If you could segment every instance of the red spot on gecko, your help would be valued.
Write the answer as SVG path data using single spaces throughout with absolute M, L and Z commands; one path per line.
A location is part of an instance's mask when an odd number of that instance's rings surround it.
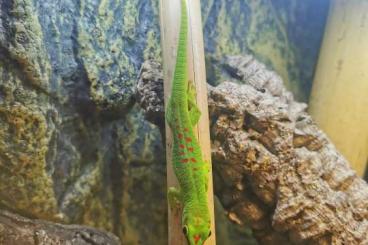
M 192 140 L 192 138 L 188 137 L 185 138 L 186 142 L 191 142 Z
M 183 138 L 183 134 L 179 133 L 178 136 L 179 139 L 182 139 Z
M 181 160 L 182 163 L 187 163 L 189 160 L 186 158 L 182 159 Z
M 193 238 L 195 242 L 196 245 L 200 239 L 200 235 L 194 235 Z
M 195 158 L 191 158 L 190 161 L 194 163 L 197 162 Z
M 189 132 L 189 129 L 188 128 L 184 128 L 185 133 L 186 132 Z
M 189 147 L 188 150 L 189 152 L 193 152 L 194 148 L 193 150 L 193 147 Z
M 182 149 L 184 149 L 186 147 L 182 144 L 181 144 L 178 146 Z

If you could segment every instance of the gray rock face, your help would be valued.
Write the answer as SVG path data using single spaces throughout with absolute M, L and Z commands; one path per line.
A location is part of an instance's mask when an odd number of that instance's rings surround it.
M 114 232 L 127 244 L 138 244 L 143 237 L 158 244 L 166 244 L 165 154 L 159 129 L 146 121 L 140 108 L 134 104 L 139 71 L 144 60 L 151 59 L 161 63 L 159 36 L 158 1 L 136 0 L 66 0 L 62 1 L 46 0 L 0 0 L 0 205 L 33 217 L 70 223 L 86 224 Z M 301 79 L 297 74 L 300 69 L 292 62 L 301 52 L 288 37 L 289 30 L 293 31 L 294 16 L 279 22 L 281 17 L 273 11 L 274 7 L 295 13 L 301 1 L 295 1 L 294 8 L 282 7 L 281 2 L 275 7 L 264 1 L 235 2 L 205 0 L 202 4 L 209 83 L 217 84 L 227 76 L 222 64 L 226 54 L 253 53 L 279 72 L 291 84 L 294 91 L 299 91 L 300 98 L 307 98 L 299 89 Z M 304 21 L 306 31 L 314 28 L 316 36 L 321 35 L 323 22 Z M 313 50 L 318 50 L 318 37 L 313 39 Z M 310 16 L 311 9 L 307 7 L 302 16 Z M 315 61 L 310 56 L 308 65 Z M 236 22 L 234 16 L 240 16 Z
M 152 199 L 164 199 L 164 150 L 161 143 L 159 130 L 145 121 L 139 109 L 134 106 L 135 84 L 142 61 L 146 58 L 158 58 L 160 51 L 154 48 L 159 46 L 158 22 L 152 22 L 148 16 L 157 19 L 157 4 L 149 1 L 31 1 L 11 0 L 0 2 L 0 126 L 0 199 L 1 205 L 31 216 L 51 220 L 88 224 L 114 232 L 128 242 L 148 234 L 158 241 L 154 234 L 164 234 L 165 207 L 157 208 L 154 202 L 138 215 L 139 203 L 143 204 L 148 192 L 152 194 Z M 151 227 L 158 222 L 163 228 L 153 233 Z M 146 218 L 153 213 L 160 213 L 155 220 Z M 147 228 L 137 229 L 143 223 L 147 224 Z

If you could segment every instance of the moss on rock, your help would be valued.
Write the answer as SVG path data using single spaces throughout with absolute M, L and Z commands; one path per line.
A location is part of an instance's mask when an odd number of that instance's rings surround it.
M 49 63 L 49 58 L 44 46 L 43 39 L 43 35 L 39 21 L 37 11 L 30 1 L 18 0 L 14 0 L 10 1 L 5 1 L 0 4 L 5 11 L 2 11 L 3 26 L 5 27 L 6 32 L 0 35 L 0 47 L 6 50 L 4 53 L 8 59 L 12 59 L 25 77 L 28 82 L 44 90 L 48 88 L 51 67 Z
M 57 219 L 57 207 L 51 177 L 48 171 L 46 162 L 48 149 L 48 145 L 52 136 L 53 130 L 47 122 L 45 115 L 34 105 L 25 106 L 18 102 L 15 102 L 8 105 L 0 107 L 0 146 L 0 197 L 2 204 L 14 209 L 24 212 L 31 213 L 40 217 L 50 219 Z

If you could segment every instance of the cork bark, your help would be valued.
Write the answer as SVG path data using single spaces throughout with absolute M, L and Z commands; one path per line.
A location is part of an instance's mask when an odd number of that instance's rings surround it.
M 250 56 L 229 56 L 222 61 L 222 67 L 229 79 L 216 87 L 209 87 L 208 98 L 211 124 L 212 158 L 214 171 L 215 193 L 220 200 L 227 213 L 228 218 L 239 226 L 250 226 L 257 240 L 262 244 L 368 244 L 368 184 L 356 175 L 345 158 L 338 152 L 332 143 L 318 127 L 306 111 L 306 104 L 296 102 L 291 93 L 286 90 L 280 77 Z M 163 121 L 163 104 L 160 98 L 154 95 L 162 88 L 159 65 L 147 63 L 143 65 L 137 91 L 137 100 L 144 110 L 149 121 L 153 111 L 157 112 Z M 156 117 L 153 123 L 159 121 Z
M 0 244 L 13 245 L 37 245 L 41 244 L 54 245 L 74 245 L 104 245 L 102 244 L 116 245 L 120 244 L 119 238 L 109 233 L 99 231 L 95 229 L 77 225 L 64 225 L 38 220 L 25 218 L 19 215 L 6 211 L 0 210 Z

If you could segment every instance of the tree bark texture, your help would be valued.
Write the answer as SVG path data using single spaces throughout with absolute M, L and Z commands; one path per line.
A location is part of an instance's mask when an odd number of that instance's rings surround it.
M 32 220 L 0 209 L 0 244 L 3 245 L 76 245 L 104 245 L 102 244 L 116 245 L 121 244 L 119 240 L 114 234 L 99 231 L 95 229 L 77 225 L 64 225 L 38 220 Z
M 356 175 L 345 158 L 338 152 L 332 143 L 318 127 L 306 111 L 306 104 L 296 102 L 291 93 L 284 88 L 281 78 L 251 56 L 228 56 L 221 65 L 224 72 L 228 74 L 228 80 L 215 87 L 210 87 L 208 96 L 211 125 L 212 156 L 214 172 L 215 192 L 227 212 L 228 218 L 240 226 L 250 225 L 257 240 L 262 244 L 368 244 L 368 184 Z M 157 122 L 158 115 L 163 121 L 164 112 L 161 98 L 155 95 L 163 90 L 159 64 L 145 63 L 142 68 L 137 91 L 137 100 L 145 111 L 148 121 Z M 153 117 L 153 111 L 160 112 Z

